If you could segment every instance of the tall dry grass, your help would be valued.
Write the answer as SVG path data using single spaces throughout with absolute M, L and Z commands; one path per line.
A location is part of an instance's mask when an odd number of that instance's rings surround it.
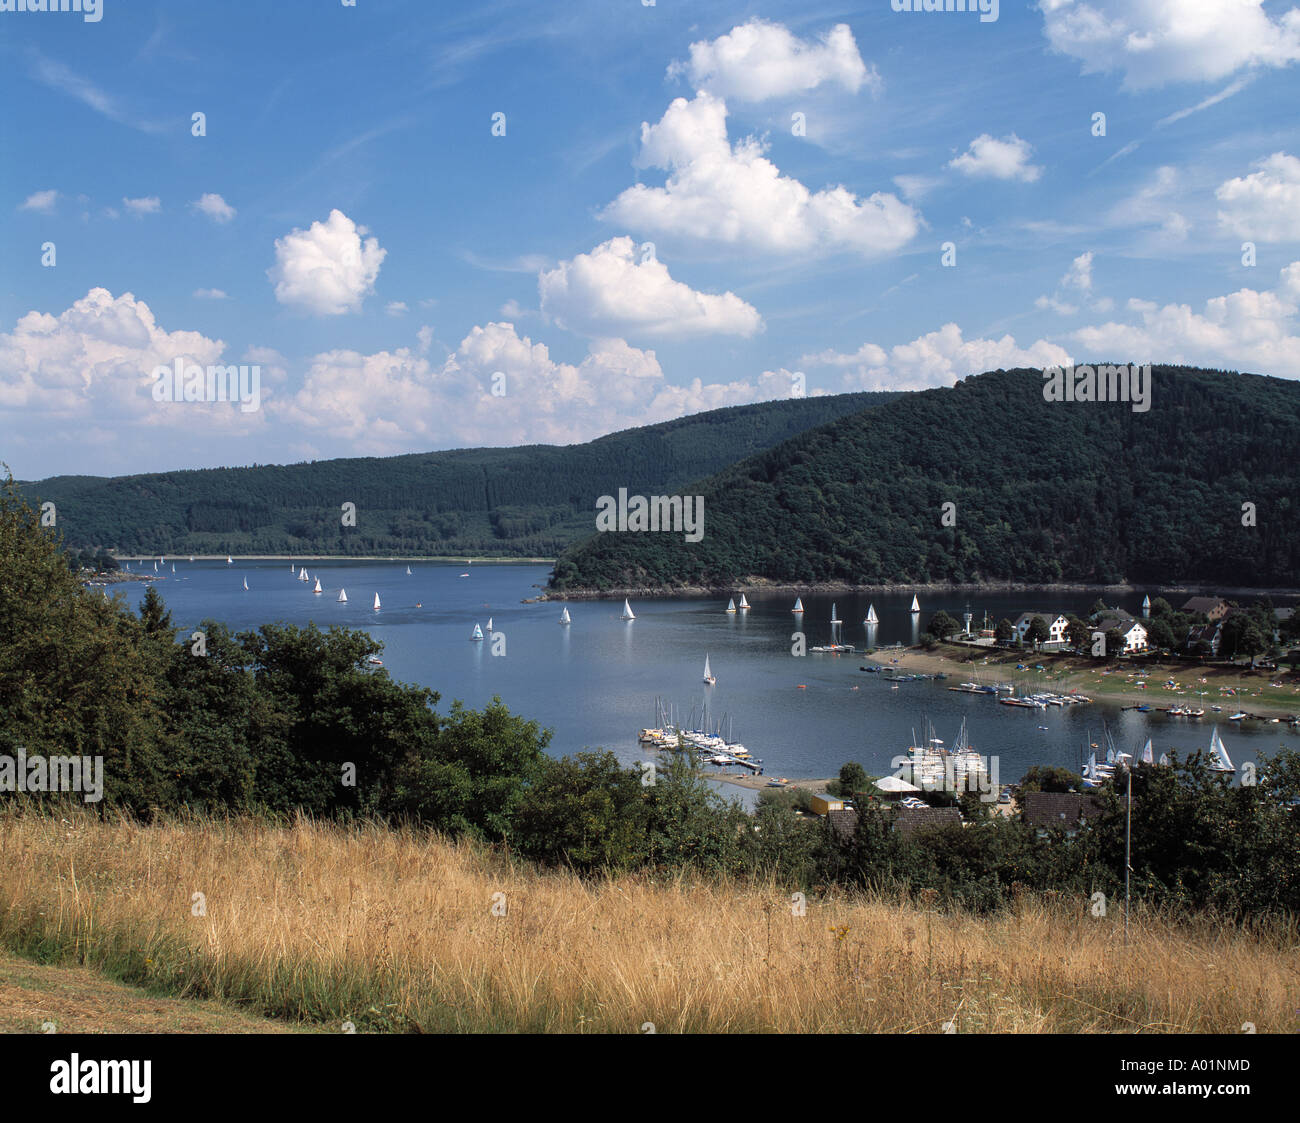
M 807 902 L 805 916 L 794 916 L 789 892 L 771 884 L 624 876 L 591 883 L 565 873 L 543 873 L 478 849 L 410 831 L 301 822 L 288 828 L 251 820 L 184 819 L 145 827 L 72 812 L 63 817 L 11 813 L 0 818 L 0 942 L 31 955 L 86 963 L 121 978 L 178 993 L 219 998 L 271 1016 L 384 1030 L 625 1032 L 760 1031 L 803 1032 L 1055 1032 L 1121 1031 L 1238 1032 L 1249 1021 L 1261 1032 L 1295 1030 L 1300 987 L 1296 930 L 1288 926 L 1249 929 L 1134 914 L 1127 949 L 1119 909 L 1095 919 L 1086 903 L 1024 899 L 1013 913 L 991 918 L 941 913 L 915 904 L 846 896 Z M 494 894 L 504 894 L 505 916 L 492 915 Z M 195 892 L 203 894 L 207 915 L 196 915 Z

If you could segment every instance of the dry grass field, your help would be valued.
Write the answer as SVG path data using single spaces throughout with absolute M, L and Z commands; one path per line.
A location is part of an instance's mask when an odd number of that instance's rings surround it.
M 1295 927 L 1236 928 L 1203 920 L 1187 924 L 1135 912 L 1126 949 L 1119 905 L 1094 918 L 1087 902 L 1025 898 L 1013 912 L 990 918 L 940 912 L 924 901 L 901 902 L 843 895 L 809 899 L 801 916 L 788 890 L 774 885 L 629 876 L 587 882 L 565 872 L 546 873 L 472 846 L 414 832 L 302 822 L 285 828 L 254 820 L 188 819 L 147 826 L 74 813 L 62 818 L 12 812 L 0 817 L 0 945 L 37 962 L 86 967 L 110 979 L 328 1031 L 352 1022 L 358 1031 L 689 1032 L 1239 1032 L 1248 1021 L 1262 1034 L 1300 1028 L 1300 958 Z

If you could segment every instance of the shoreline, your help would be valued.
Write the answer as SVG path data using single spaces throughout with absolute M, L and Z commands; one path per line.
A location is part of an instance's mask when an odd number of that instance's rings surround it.
M 1181 701 L 1194 701 L 1208 711 L 1200 718 L 1173 718 L 1206 726 L 1227 719 L 1230 713 L 1241 710 L 1265 720 L 1300 715 L 1300 674 L 1282 670 L 1250 672 L 1246 667 L 1180 664 L 1153 658 L 1090 666 L 1088 657 L 1028 652 L 1003 652 L 996 649 L 971 649 L 967 659 L 956 653 L 969 650 L 948 645 L 929 653 L 918 648 L 882 649 L 862 657 L 865 662 L 911 672 L 930 673 L 946 672 L 952 679 L 967 673 L 1016 682 L 1018 692 L 1023 685 L 1062 694 L 1074 690 L 1101 704 L 1148 704 L 1154 708 L 1177 705 Z M 1145 689 L 1135 682 L 1139 672 L 1147 672 Z M 1222 705 L 1222 713 L 1212 713 L 1210 705 Z M 1176 685 L 1171 689 L 1163 684 L 1172 678 Z M 1024 663 L 1028 670 L 1017 671 L 1016 664 Z M 1033 669 L 1037 663 L 1045 666 L 1043 673 Z M 1276 681 L 1284 684 L 1278 689 L 1270 685 Z
M 1140 592 L 1167 596 L 1204 595 L 1300 598 L 1300 588 L 1181 584 L 1123 583 L 1115 584 L 991 582 L 980 583 L 880 584 L 854 584 L 845 582 L 782 584 L 752 577 L 736 583 L 724 585 L 668 587 L 662 586 L 621 587 L 604 590 L 578 588 L 560 591 L 547 591 L 523 603 L 574 600 L 612 600 L 635 597 L 645 599 L 729 597 L 738 594 L 798 596 L 817 594 L 892 593 L 937 594 L 956 593 L 983 594 L 1003 592 L 1024 593 L 1109 593 L 1132 594 Z
M 120 562 L 150 561 L 166 556 L 169 562 L 184 560 L 187 564 L 191 555 L 195 561 L 223 561 L 228 555 L 236 563 L 243 561 L 374 561 L 399 563 L 420 562 L 440 562 L 462 564 L 470 563 L 488 565 L 539 564 L 554 564 L 555 558 L 515 557 L 484 557 L 461 555 L 413 555 L 407 556 L 288 554 L 218 555 L 185 553 L 168 555 L 162 553 L 146 555 L 112 555 Z

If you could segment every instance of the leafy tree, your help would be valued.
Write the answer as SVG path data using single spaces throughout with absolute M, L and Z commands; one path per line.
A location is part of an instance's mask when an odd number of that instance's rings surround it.
M 865 790 L 869 780 L 868 774 L 860 763 L 851 761 L 844 764 L 839 771 L 838 778 L 827 784 L 827 790 L 830 794 L 845 797 L 851 797 L 855 792 Z
M 930 620 L 927 631 L 941 640 L 961 630 L 961 624 L 944 610 L 938 610 Z
M 1067 627 L 1066 632 L 1069 643 L 1079 651 L 1088 651 L 1091 635 L 1091 628 L 1087 623 L 1076 615 L 1070 613 L 1067 617 Z
M 1150 615 L 1153 620 L 1168 616 L 1173 612 L 1172 606 L 1168 600 L 1162 597 L 1157 597 L 1151 601 L 1150 608 Z
M 1038 791 L 1047 792 L 1069 792 L 1082 790 L 1082 778 L 1077 774 L 1063 767 L 1057 766 L 1033 765 L 1026 771 L 1017 786 L 1018 793 L 1022 796 L 1026 793 Z
M 1000 643 L 1011 643 L 1014 639 L 1016 634 L 1013 624 L 1008 620 L 1004 618 L 997 623 L 995 630 L 995 639 Z
M 1165 650 L 1173 650 L 1178 646 L 1174 633 L 1166 618 L 1162 617 L 1153 617 L 1149 622 L 1147 627 L 1148 641 L 1151 646 Z
M 1050 628 L 1045 619 L 1040 615 L 1035 615 L 1030 622 L 1026 631 L 1026 639 L 1035 645 L 1046 641 L 1050 638 Z

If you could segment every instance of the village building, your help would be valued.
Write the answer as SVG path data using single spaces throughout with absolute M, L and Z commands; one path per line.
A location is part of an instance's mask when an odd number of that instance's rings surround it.
M 1185 646 L 1189 652 L 1195 652 L 1199 644 L 1203 643 L 1207 645 L 1211 656 L 1217 657 L 1219 653 L 1221 634 L 1221 624 L 1217 623 L 1193 626 L 1189 632 Z
M 1120 653 L 1130 653 L 1147 650 L 1147 627 L 1124 610 L 1116 609 L 1107 611 L 1096 616 L 1091 624 L 1091 635 L 1094 645 L 1099 635 L 1104 637 L 1107 632 L 1113 629 L 1119 631 L 1123 645 Z M 1108 651 L 1108 655 L 1117 653 Z
M 1045 650 L 1068 646 L 1068 620 L 1063 614 L 1046 612 L 1023 612 L 1013 622 L 1013 627 L 1019 640 L 1024 643 L 1030 626 L 1035 617 L 1041 617 L 1049 628 L 1049 638 L 1041 642 L 1040 647 Z
M 1037 791 L 1024 793 L 1021 797 L 1022 816 L 1025 823 L 1038 829 L 1040 836 L 1044 836 L 1054 829 L 1063 829 L 1067 835 L 1074 835 L 1085 821 L 1101 813 L 1101 805 L 1095 797 L 1086 793 Z
M 1228 613 L 1230 605 L 1224 599 L 1216 597 L 1195 596 L 1188 599 L 1182 606 L 1181 611 L 1185 613 L 1204 613 L 1210 622 L 1215 622 L 1224 618 Z

